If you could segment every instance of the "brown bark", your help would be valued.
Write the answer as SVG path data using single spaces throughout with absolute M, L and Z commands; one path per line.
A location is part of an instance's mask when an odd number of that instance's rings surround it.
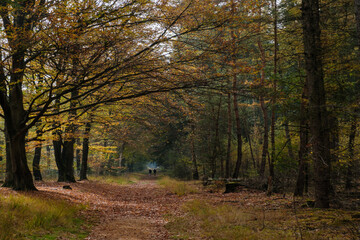
M 331 159 L 329 137 L 328 116 L 326 106 L 326 97 L 324 84 L 321 45 L 321 41 L 320 36 L 321 32 L 320 27 L 320 21 L 319 0 L 302 0 L 302 10 L 304 38 L 305 61 L 307 78 L 309 93 L 309 111 L 311 138 L 312 154 L 314 165 L 315 177 L 315 207 L 320 208 L 329 208 L 330 179 Z

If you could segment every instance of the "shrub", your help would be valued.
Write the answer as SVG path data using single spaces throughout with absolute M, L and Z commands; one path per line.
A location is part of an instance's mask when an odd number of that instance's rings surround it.
M 170 191 L 175 194 L 179 196 L 181 196 L 197 192 L 197 190 L 192 184 L 191 186 L 191 182 L 179 181 L 166 176 L 157 181 L 159 182 L 158 183 L 163 186 Z

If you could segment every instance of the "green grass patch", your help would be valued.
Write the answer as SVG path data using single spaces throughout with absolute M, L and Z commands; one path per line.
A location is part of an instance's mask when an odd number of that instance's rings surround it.
M 158 184 L 164 187 L 173 193 L 179 196 L 181 196 L 193 193 L 197 193 L 198 191 L 192 182 L 179 181 L 166 176 L 158 180 Z
M 72 205 L 64 201 L 52 200 L 35 197 L 31 197 L 19 195 L 11 195 L 7 196 L 0 196 L 0 240 L 27 239 L 58 239 L 62 237 L 66 237 L 66 239 L 82 239 L 88 234 L 87 230 L 84 226 L 84 222 L 79 215 L 79 211 L 84 209 L 84 206 L 78 205 Z
M 92 180 L 97 181 L 104 183 L 113 184 L 124 185 L 133 184 L 137 182 L 140 176 L 129 174 L 121 176 L 92 176 L 88 179 Z
M 211 239 L 216 240 L 267 239 L 271 240 L 290 239 L 359 239 L 359 229 L 360 223 L 351 219 L 351 213 L 338 210 L 321 210 L 313 209 L 301 210 L 297 214 L 291 209 L 266 210 L 260 209 L 245 209 L 232 205 L 222 204 L 215 206 L 205 201 L 193 200 L 186 203 L 183 207 L 185 214 L 181 217 L 169 216 L 170 220 L 166 227 L 169 231 L 173 239 Z

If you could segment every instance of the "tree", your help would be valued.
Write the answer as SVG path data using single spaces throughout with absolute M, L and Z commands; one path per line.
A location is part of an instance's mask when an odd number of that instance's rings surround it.
M 8 177 L 5 181 L 5 185 L 16 189 L 31 190 L 35 189 L 26 159 L 25 146 L 25 138 L 27 131 L 37 123 L 41 117 L 48 117 L 72 112 L 76 110 L 90 108 L 97 105 L 141 96 L 157 92 L 161 92 L 198 85 L 199 83 L 183 64 L 187 59 L 169 62 L 167 55 L 153 49 L 158 46 L 166 47 L 166 42 L 188 33 L 212 27 L 217 24 L 212 22 L 194 24 L 182 32 L 174 26 L 177 22 L 186 17 L 184 13 L 190 8 L 190 4 L 181 7 L 181 11 L 170 12 L 170 3 L 155 4 L 149 1 L 125 1 L 119 4 L 115 0 L 110 2 L 88 1 L 51 1 L 17 0 L 0 2 L 3 32 L 1 40 L 6 47 L 1 50 L 2 57 L 0 75 L 0 104 L 2 108 L 9 140 L 11 167 Z M 30 85 L 36 85 L 39 91 L 35 92 L 28 91 Z M 173 80 L 173 76 L 185 75 L 181 82 Z M 66 138 L 65 142 L 73 143 L 71 139 Z M 80 61 L 74 65 L 74 59 Z M 76 46 L 76 51 L 71 50 Z M 66 168 L 71 168 L 68 163 Z M 168 11 L 169 15 L 163 13 Z
M 305 66 L 307 77 L 307 83 L 309 90 L 309 108 L 310 128 L 312 139 L 310 142 L 312 147 L 312 155 L 314 163 L 315 177 L 315 207 L 322 208 L 329 208 L 330 178 L 330 167 L 331 161 L 329 136 L 328 117 L 326 106 L 325 90 L 323 77 L 322 52 L 322 48 L 320 36 L 320 21 L 319 0 L 302 0 L 302 8 L 303 24 L 304 38 L 303 36 L 305 55 Z

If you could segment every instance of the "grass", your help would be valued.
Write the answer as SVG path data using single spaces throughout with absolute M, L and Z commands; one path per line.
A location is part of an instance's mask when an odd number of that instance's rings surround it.
M 359 230 L 360 222 L 351 219 L 351 213 L 337 210 L 302 209 L 295 215 L 292 209 L 265 210 L 261 209 L 243 209 L 236 206 L 224 204 L 213 206 L 208 202 L 200 200 L 193 200 L 186 203 L 183 207 L 185 215 L 181 217 L 170 217 L 171 221 L 165 226 L 170 232 L 173 239 L 211 239 L 215 240 L 252 239 L 313 239 L 359 239 Z
M 138 175 L 130 174 L 126 174 L 128 175 L 118 176 L 92 176 L 88 179 L 105 183 L 122 185 L 126 185 L 135 183 L 138 181 L 139 177 Z
M 87 236 L 88 232 L 83 226 L 84 222 L 79 216 L 79 211 L 85 208 L 79 205 L 75 206 L 65 202 L 46 199 L 47 200 L 36 197 L 31 197 L 20 195 L 10 195 L 8 196 L 0 196 L 0 240 L 27 239 L 58 239 L 64 237 L 67 239 L 82 239 Z
M 177 181 L 179 180 L 172 179 L 169 177 L 165 176 L 158 180 L 158 184 L 164 187 L 173 193 L 179 196 L 182 196 L 193 193 L 197 193 L 198 192 L 197 190 L 191 182 Z

